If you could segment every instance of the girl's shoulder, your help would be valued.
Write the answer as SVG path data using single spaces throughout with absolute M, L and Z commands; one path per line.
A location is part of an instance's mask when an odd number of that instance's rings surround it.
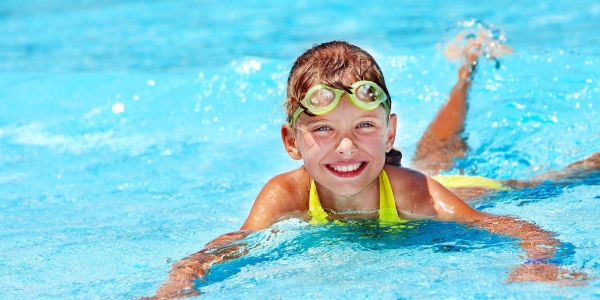
M 308 197 L 310 189 L 310 178 L 303 166 L 301 168 L 288 172 L 277 175 L 267 182 L 258 195 L 254 203 L 248 218 L 242 228 L 246 230 L 258 230 L 266 228 L 272 225 L 281 216 L 296 212 L 303 212 L 308 210 Z
M 300 210 L 304 210 L 308 208 L 308 201 L 307 201 L 310 190 L 311 179 L 306 169 L 302 166 L 300 168 L 280 174 L 272 178 L 265 186 L 259 195 L 266 193 L 272 201 L 278 202 L 280 206 L 286 207 L 286 212 Z
M 429 187 L 428 177 L 420 172 L 409 168 L 389 165 L 385 165 L 384 169 L 388 176 L 394 195 L 395 200 L 397 207 L 400 211 L 407 212 L 413 215 L 417 215 L 428 216 L 434 213 L 431 206 L 431 200 L 432 200 Z
M 393 187 L 397 186 L 414 185 L 419 185 L 427 184 L 427 176 L 420 172 L 416 170 L 400 166 L 385 165 L 384 169 Z
M 272 193 L 281 193 L 285 194 L 283 198 L 288 200 L 291 198 L 295 200 L 299 200 L 304 203 L 308 197 L 311 183 L 311 179 L 306 169 L 302 166 L 300 168 L 280 174 L 274 177 L 267 183 L 263 189 L 266 189 Z

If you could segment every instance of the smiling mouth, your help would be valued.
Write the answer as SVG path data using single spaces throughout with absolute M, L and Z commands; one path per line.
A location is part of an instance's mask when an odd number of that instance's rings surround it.
M 366 162 L 359 162 L 361 163 L 347 164 L 329 164 L 327 165 L 327 169 L 334 174 L 340 177 L 352 177 L 357 175 L 361 173 L 364 169 L 367 164 Z
M 351 172 L 356 170 L 363 164 L 361 163 L 355 163 L 357 164 L 345 165 L 330 165 L 329 167 L 338 172 Z

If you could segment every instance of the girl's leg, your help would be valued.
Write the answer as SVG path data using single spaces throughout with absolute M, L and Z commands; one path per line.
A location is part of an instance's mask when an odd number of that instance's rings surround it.
M 572 181 L 581 179 L 588 176 L 590 172 L 595 171 L 600 169 L 600 152 L 597 152 L 588 157 L 584 159 L 570 164 L 564 168 L 560 170 L 549 171 L 536 176 L 529 180 L 531 182 L 556 181 Z
M 573 183 L 578 182 L 587 177 L 593 172 L 600 170 L 600 152 L 597 152 L 582 160 L 570 164 L 564 168 L 559 170 L 552 170 L 538 175 L 529 179 L 523 180 L 516 180 L 512 179 L 500 181 L 505 185 L 513 187 L 522 187 L 529 188 L 534 187 L 544 182 L 552 182 Z
M 414 167 L 418 170 L 430 176 L 438 175 L 442 171 L 450 169 L 453 166 L 455 157 L 463 158 L 467 149 L 466 140 L 461 135 L 464 129 L 465 116 L 468 108 L 467 99 L 467 95 L 471 82 L 471 76 L 480 53 L 477 45 L 471 45 L 476 47 L 465 55 L 465 63 L 458 71 L 459 80 L 452 90 L 447 101 L 442 107 L 426 130 L 418 143 L 412 162 Z

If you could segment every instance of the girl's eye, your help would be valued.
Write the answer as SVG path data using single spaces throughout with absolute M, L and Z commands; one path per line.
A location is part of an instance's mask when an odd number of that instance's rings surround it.
M 327 126 L 320 126 L 316 128 L 315 127 L 314 131 L 325 131 L 329 130 L 329 127 Z
M 359 128 L 363 128 L 372 127 L 373 125 L 369 123 L 363 122 L 364 123 L 360 123 L 358 126 Z

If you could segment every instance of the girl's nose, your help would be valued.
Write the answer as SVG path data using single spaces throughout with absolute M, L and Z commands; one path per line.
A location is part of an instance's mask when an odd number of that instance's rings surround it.
M 356 146 L 351 139 L 347 138 L 343 138 L 338 146 L 336 150 L 341 154 L 351 154 L 357 151 L 357 147 Z

